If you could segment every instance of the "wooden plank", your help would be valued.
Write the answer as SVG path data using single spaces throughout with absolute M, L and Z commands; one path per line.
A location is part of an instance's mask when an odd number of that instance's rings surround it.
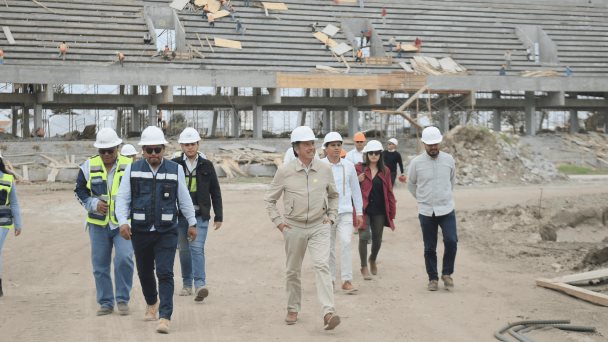
M 262 4 L 266 10 L 286 11 L 288 10 L 287 4 L 283 3 L 262 2 Z
M 16 43 L 12 34 L 9 27 L 7 26 L 2 26 L 3 31 L 6 38 L 9 43 L 9 44 L 13 45 L 16 44 Z
M 208 2 L 208 0 L 195 0 L 194 3 L 196 6 L 200 7 L 204 7 Z
M 248 147 L 255 150 L 259 150 L 264 152 L 273 153 L 277 152 L 276 148 L 273 147 L 256 144 L 248 144 Z
M 212 45 L 209 40 L 207 35 L 205 35 L 205 38 L 212 52 L 213 54 L 214 52 L 214 50 Z
M 32 0 L 33 2 L 42 7 L 46 9 L 52 13 L 58 14 L 57 12 L 47 7 L 47 6 L 40 2 L 36 0 Z
M 242 49 L 242 46 L 240 41 L 224 39 L 222 38 L 214 37 L 214 40 L 215 46 L 221 47 L 238 49 Z
M 203 48 L 204 50 L 204 45 L 201 39 L 199 34 L 198 33 L 197 31 L 196 34 L 198 40 L 202 50 Z
M 556 283 L 549 279 L 541 279 L 536 279 L 536 285 L 538 286 L 547 288 L 559 291 L 583 300 L 599 305 L 604 306 L 608 306 L 608 296 L 600 293 L 595 292 L 564 283 Z
M 49 173 L 47 178 L 47 182 L 55 182 L 57 174 L 58 174 L 59 170 L 57 168 L 53 168 L 50 173 Z
M 353 48 L 349 45 L 345 43 L 341 43 L 333 47 L 331 47 L 331 51 L 333 51 L 336 55 L 340 56 L 352 50 Z
M 188 44 L 189 47 L 193 53 L 194 53 L 202 59 L 206 58 L 205 57 L 201 52 L 190 44 Z
M 415 71 L 406 63 L 408 62 L 399 62 L 399 65 L 407 72 L 413 73 Z
M 314 37 L 318 39 L 321 43 L 326 44 L 326 41 L 329 46 L 329 47 L 333 47 L 337 45 L 338 45 L 338 43 L 332 39 L 330 38 L 325 34 L 321 32 L 315 32 L 313 35 Z
M 325 71 L 333 73 L 341 73 L 340 69 L 335 68 L 333 67 L 322 65 L 317 65 L 314 67 L 318 70 Z
M 42 157 L 48 160 L 52 163 L 57 165 L 62 164 L 59 161 L 44 154 L 38 154 Z
M 327 35 L 328 36 L 333 37 L 339 30 L 339 28 L 331 24 L 328 24 L 321 32 Z
M 212 13 L 215 13 L 219 11 L 221 7 L 221 5 L 219 1 L 215 0 L 209 0 L 208 3 L 209 7 L 209 11 Z
M 231 15 L 230 14 L 230 12 L 224 9 L 220 10 L 213 14 L 214 19 L 217 19 Z
M 418 51 L 418 48 L 411 44 L 401 44 L 401 50 L 405 52 L 414 52 Z
M 406 108 L 412 103 L 416 100 L 416 98 L 426 91 L 428 88 L 429 87 L 425 86 L 420 89 L 414 94 L 403 104 L 399 107 L 398 108 L 396 111 L 402 111 Z
M 169 6 L 179 11 L 183 10 L 185 6 L 189 3 L 189 0 L 174 0 Z
M 277 88 L 313 88 L 336 89 L 370 89 L 393 90 L 406 90 L 415 91 L 426 86 L 427 81 L 425 76 L 402 73 L 381 74 L 369 75 L 337 75 L 288 73 L 277 73 Z
M 559 277 L 551 279 L 551 281 L 556 282 L 566 283 L 572 285 L 575 283 L 583 283 L 585 284 L 592 280 L 599 280 L 608 279 L 608 269 L 601 269 L 597 270 Z
M 27 164 L 22 166 L 22 170 L 23 180 L 25 181 L 29 181 L 29 172 Z

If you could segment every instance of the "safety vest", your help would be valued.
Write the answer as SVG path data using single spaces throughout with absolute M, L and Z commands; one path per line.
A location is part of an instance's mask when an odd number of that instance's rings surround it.
M 87 218 L 87 222 L 96 225 L 104 227 L 108 224 L 110 220 L 115 224 L 119 224 L 115 214 L 115 202 L 121 179 L 127 166 L 132 163 L 132 159 L 118 154 L 117 164 L 112 183 L 112 188 L 108 191 L 107 179 L 108 174 L 103 161 L 100 156 L 96 156 L 89 159 L 89 178 L 87 182 L 87 187 L 90 191 L 92 196 L 101 200 L 107 203 L 109 207 L 109 211 L 105 214 L 95 211 L 89 211 Z
M 152 225 L 157 232 L 166 232 L 177 228 L 177 217 L 178 169 L 179 165 L 165 158 L 155 174 L 153 173 L 145 159 L 142 159 L 132 164 L 130 173 L 131 189 L 131 205 L 130 209 L 131 226 L 134 231 L 145 232 L 151 231 Z
M 13 217 L 11 208 L 10 203 L 10 195 L 14 180 L 14 176 L 5 172 L 0 179 L 0 227 L 4 227 L 9 229 L 14 228 Z

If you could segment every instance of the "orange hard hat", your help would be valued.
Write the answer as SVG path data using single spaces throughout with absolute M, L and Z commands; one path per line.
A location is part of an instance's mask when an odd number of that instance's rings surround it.
M 354 136 L 354 140 L 355 142 L 362 141 L 366 141 L 366 138 L 364 133 L 362 132 L 357 132 Z
M 345 157 L 347 153 L 346 150 L 342 149 L 341 148 L 340 157 L 343 158 Z

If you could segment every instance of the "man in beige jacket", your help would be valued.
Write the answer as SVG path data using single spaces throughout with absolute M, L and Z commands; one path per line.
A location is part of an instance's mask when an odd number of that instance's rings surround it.
M 301 307 L 301 282 L 300 278 L 302 262 L 307 248 L 310 250 L 316 277 L 317 296 L 323 307 L 324 330 L 333 330 L 340 322 L 340 318 L 335 312 L 332 282 L 328 262 L 330 250 L 330 226 L 336 221 L 339 195 L 336 189 L 332 171 L 328 165 L 314 158 L 316 137 L 310 127 L 300 126 L 292 130 L 291 141 L 296 159 L 278 169 L 265 197 L 266 208 L 272 221 L 284 236 L 286 256 L 286 288 L 288 300 L 286 322 L 289 325 L 295 324 Z M 277 207 L 277 201 L 283 196 L 284 215 L 280 213 Z

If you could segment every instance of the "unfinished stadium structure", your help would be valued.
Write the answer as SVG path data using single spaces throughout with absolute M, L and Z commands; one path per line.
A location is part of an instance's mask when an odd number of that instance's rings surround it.
M 60 108 L 117 110 L 116 130 L 123 134 L 139 131 L 148 124 L 157 124 L 157 110 L 215 110 L 210 135 L 216 131 L 218 109 L 230 109 L 231 136 L 239 136 L 243 113 L 250 113 L 254 138 L 262 138 L 263 112 L 321 110 L 325 133 L 341 123 L 350 135 L 357 131 L 360 114 L 371 111 L 408 118 L 416 126 L 416 112 L 410 108 L 416 99 L 421 99 L 433 122 L 443 130 L 448 129 L 451 116 L 472 111 L 493 111 L 493 127 L 500 129 L 502 111 L 517 110 L 525 112 L 524 134 L 534 135 L 538 125 L 538 110 L 570 111 L 570 131 L 578 131 L 577 111 L 592 111 L 602 114 L 605 127 L 608 115 L 608 2 L 594 0 L 528 1 L 338 0 L 284 0 L 280 2 L 188 0 L 101 0 L 93 2 L 78 0 L 5 0 L 0 4 L 1 48 L 0 82 L 6 84 L 0 94 L 0 108 L 11 109 L 12 135 L 24 137 L 43 125 L 43 111 Z M 58 85 L 114 85 L 118 91 L 109 95 L 58 91 Z M 174 42 L 165 52 L 156 42 L 159 30 L 172 30 Z M 216 94 L 178 95 L 177 87 L 212 87 Z M 301 96 L 291 96 L 287 89 L 301 89 Z M 57 47 L 63 42 L 70 48 L 62 54 Z M 123 62 L 116 59 L 121 52 L 126 57 Z

